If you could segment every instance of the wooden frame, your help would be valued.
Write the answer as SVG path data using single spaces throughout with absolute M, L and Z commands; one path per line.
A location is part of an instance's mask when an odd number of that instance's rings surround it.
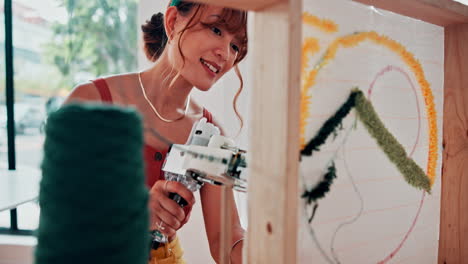
M 269 7 L 256 14 L 254 19 L 253 52 L 255 67 L 254 74 L 255 78 L 253 94 L 252 121 L 251 125 L 252 129 L 251 154 L 249 184 L 249 208 L 248 212 L 249 226 L 247 245 L 247 253 L 248 263 L 296 263 L 297 219 L 297 206 L 299 201 L 298 190 L 300 96 L 300 77 L 302 18 L 302 0 L 291 0 L 291 1 Z
M 302 0 L 196 0 L 201 2 L 255 11 L 253 39 L 254 44 L 253 53 L 255 65 L 255 83 L 253 88 L 252 129 L 251 154 L 249 192 L 249 227 L 246 252 L 247 263 L 296 263 L 298 158 L 299 152 L 297 145 L 299 134 L 299 96 L 300 78 L 299 73 L 301 42 L 301 10 Z M 442 190 L 439 249 L 439 263 L 468 263 L 468 190 L 468 168 L 464 169 L 468 156 L 468 44 L 468 7 L 452 0 L 353 0 L 445 27 L 445 103 L 444 110 Z
M 468 157 L 468 44 L 468 6 L 451 0 L 353 0 L 411 17 L 444 27 L 445 33 L 444 97 L 443 130 L 442 186 L 439 243 L 438 264 L 453 263 L 468 263 L 468 192 L 464 191 L 468 188 L 466 161 Z
M 354 1 L 369 5 L 403 15 L 441 26 L 445 27 L 450 25 L 468 23 L 468 6 L 452 0 L 354 0 Z
M 439 263 L 468 263 L 468 194 L 466 190 L 468 186 L 468 169 L 467 165 L 468 155 L 468 42 L 468 23 L 445 27 L 445 73 L 444 96 L 443 155 L 441 212 L 439 246 Z

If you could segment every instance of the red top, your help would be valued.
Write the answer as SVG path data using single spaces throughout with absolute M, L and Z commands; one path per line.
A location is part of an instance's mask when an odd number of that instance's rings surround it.
M 168 147 L 163 150 L 159 150 L 145 143 L 144 148 L 144 155 L 145 167 L 146 183 L 149 188 L 151 188 L 157 180 L 164 180 L 164 175 L 161 169 L 167 153 Z M 108 103 L 112 103 L 112 99 L 109 88 L 106 81 L 101 78 L 92 81 L 96 87 L 99 92 L 101 96 L 102 101 Z M 207 118 L 207 122 L 212 122 L 212 117 L 211 113 L 204 108 L 203 111 L 203 117 Z

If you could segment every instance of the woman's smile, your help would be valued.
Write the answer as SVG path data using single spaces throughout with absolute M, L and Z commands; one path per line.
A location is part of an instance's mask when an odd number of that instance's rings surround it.
M 216 76 L 220 71 L 220 67 L 215 63 L 209 61 L 203 60 L 205 59 L 200 58 L 200 61 L 203 67 L 208 73 L 211 77 L 216 77 Z

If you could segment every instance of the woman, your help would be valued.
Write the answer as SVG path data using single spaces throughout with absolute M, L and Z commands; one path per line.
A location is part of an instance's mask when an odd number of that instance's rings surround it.
M 164 15 L 156 13 L 143 27 L 146 56 L 155 63 L 152 67 L 140 73 L 132 73 L 113 76 L 77 86 L 73 91 L 67 101 L 81 100 L 90 101 L 103 101 L 109 103 L 136 107 L 143 116 L 145 146 L 144 150 L 147 184 L 150 189 L 150 198 L 149 205 L 151 217 L 151 230 L 156 229 L 169 237 L 169 243 L 156 249 L 152 249 L 150 263 L 184 263 L 176 235 L 177 231 L 188 221 L 191 209 L 195 201 L 194 195 L 180 183 L 165 181 L 161 167 L 168 149 L 167 145 L 154 136 L 151 130 L 155 130 L 166 138 L 176 143 L 182 144 L 186 142 L 194 122 L 204 117 L 219 127 L 207 110 L 190 100 L 189 94 L 194 87 L 205 92 L 227 72 L 234 68 L 241 82 L 241 86 L 233 102 L 236 113 L 242 122 L 234 103 L 242 89 L 242 78 L 236 65 L 245 57 L 247 50 L 246 21 L 248 16 L 245 12 L 183 1 L 172 0 Z M 205 185 L 200 191 L 204 220 L 212 257 L 218 262 L 220 241 L 220 209 L 221 193 L 219 187 Z M 228 198 L 232 205 L 232 240 L 231 259 L 232 263 L 241 263 L 242 256 L 243 234 L 233 196 Z M 178 193 L 190 204 L 183 209 L 167 197 L 170 192 Z

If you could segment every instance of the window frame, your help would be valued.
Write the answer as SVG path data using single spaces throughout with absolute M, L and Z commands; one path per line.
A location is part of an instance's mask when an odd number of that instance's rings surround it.
M 14 68 L 13 64 L 14 60 L 13 47 L 13 27 L 12 22 L 13 18 L 12 9 L 12 0 L 4 0 L 4 13 L 5 21 L 4 20 L 5 31 L 5 89 L 7 117 L 7 139 L 8 161 L 8 170 L 16 170 L 16 154 L 15 141 L 14 98 Z M 0 228 L 0 234 L 21 235 L 25 235 L 29 236 L 33 235 L 33 230 L 24 230 L 18 228 L 18 211 L 16 208 L 10 210 L 10 228 Z

